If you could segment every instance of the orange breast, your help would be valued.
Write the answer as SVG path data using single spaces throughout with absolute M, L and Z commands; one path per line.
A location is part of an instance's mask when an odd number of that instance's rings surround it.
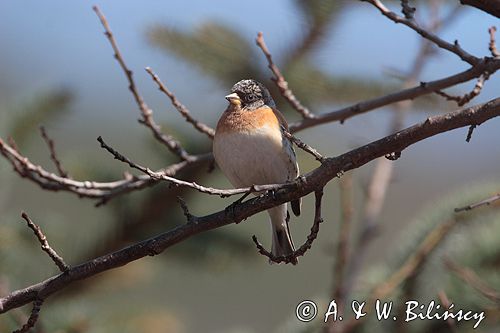
M 270 127 L 274 127 L 279 128 L 280 125 L 287 127 L 283 117 L 278 111 L 266 106 L 256 110 L 250 111 L 243 111 L 240 109 L 231 109 L 231 107 L 226 110 L 221 117 L 217 125 L 216 131 L 217 133 L 240 132 L 251 132 L 266 125 Z

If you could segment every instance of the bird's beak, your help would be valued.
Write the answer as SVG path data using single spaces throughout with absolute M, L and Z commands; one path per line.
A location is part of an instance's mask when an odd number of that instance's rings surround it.
M 241 104 L 241 100 L 237 94 L 236 93 L 232 93 L 226 96 L 225 95 L 225 100 L 226 99 L 232 104 L 237 105 Z

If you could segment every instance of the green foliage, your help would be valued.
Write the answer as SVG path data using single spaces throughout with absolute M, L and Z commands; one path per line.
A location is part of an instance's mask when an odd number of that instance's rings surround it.
M 490 183 L 462 188 L 430 206 L 423 209 L 422 213 L 400 237 L 392 257 L 388 259 L 385 268 L 379 265 L 370 268 L 364 275 L 364 291 L 361 297 L 365 297 L 372 286 L 377 285 L 402 265 L 405 260 L 414 253 L 428 233 L 439 225 L 453 218 L 459 219 L 457 223 L 442 242 L 427 256 L 421 269 L 417 270 L 415 275 L 397 289 L 390 299 L 395 301 L 396 306 L 401 306 L 402 302 L 413 299 L 423 302 L 434 300 L 439 303 L 438 292 L 442 290 L 455 305 L 455 309 L 469 309 L 475 311 L 482 311 L 486 309 L 494 309 L 498 313 L 500 308 L 461 280 L 448 270 L 443 263 L 443 258 L 448 258 L 461 266 L 469 268 L 496 290 L 500 290 L 499 260 L 500 256 L 500 212 L 497 207 L 482 207 L 467 213 L 454 213 L 454 208 L 482 200 L 490 193 L 496 193 L 500 184 L 497 180 Z M 420 321 L 409 324 L 411 331 L 420 332 L 433 331 L 444 323 L 433 321 Z M 367 332 L 383 332 L 387 331 L 386 323 L 378 323 L 374 320 L 370 323 L 366 323 Z M 499 329 L 498 324 L 482 322 L 480 328 Z M 469 323 L 458 326 L 466 331 L 471 327 Z
M 253 74 L 259 72 L 255 65 L 255 47 L 251 47 L 239 34 L 230 28 L 214 22 L 209 22 L 198 27 L 195 31 L 191 33 L 179 31 L 175 29 L 163 26 L 157 26 L 152 28 L 148 35 L 150 41 L 156 46 L 164 50 L 168 50 L 180 58 L 188 61 L 207 73 L 218 78 L 228 85 L 234 83 L 236 78 L 243 78 L 248 77 L 249 72 Z
M 15 117 L 13 123 L 10 127 L 11 128 L 10 133 L 17 143 L 21 145 L 34 133 L 32 132 L 38 133 L 38 126 L 44 122 L 49 122 L 67 113 L 69 106 L 73 99 L 73 95 L 71 91 L 67 89 L 59 89 L 33 97 L 31 101 L 16 108 L 14 112 L 19 115 Z

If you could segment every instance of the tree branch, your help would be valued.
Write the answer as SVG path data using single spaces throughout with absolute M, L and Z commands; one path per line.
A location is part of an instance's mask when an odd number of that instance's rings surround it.
M 398 102 L 413 99 L 443 89 L 462 83 L 481 76 L 485 72 L 492 74 L 500 69 L 500 60 L 488 58 L 485 58 L 476 65 L 469 69 L 460 73 L 438 80 L 426 82 L 422 82 L 417 86 L 411 88 L 407 88 L 384 96 L 368 100 L 334 111 L 318 115 L 313 119 L 306 119 L 290 125 L 290 132 L 294 133 L 304 129 L 331 122 L 338 121 L 342 122 L 354 116 Z
M 44 299 L 76 281 L 85 279 L 110 269 L 116 268 L 149 255 L 155 255 L 184 240 L 197 234 L 239 221 L 243 221 L 250 216 L 289 201 L 294 200 L 321 189 L 341 172 L 358 168 L 377 158 L 394 151 L 401 151 L 411 145 L 435 135 L 459 128 L 482 123 L 492 118 L 500 116 L 500 97 L 487 103 L 437 116 L 431 117 L 423 122 L 376 141 L 333 158 L 328 158 L 319 167 L 295 181 L 299 186 L 282 189 L 256 197 L 236 205 L 231 210 L 231 214 L 224 210 L 202 217 L 194 217 L 192 223 L 183 224 L 169 231 L 117 251 L 91 260 L 87 262 L 71 268 L 68 272 L 54 276 L 46 280 L 23 289 L 17 290 L 0 299 L 0 314 L 21 306 L 40 298 Z
M 211 139 L 213 139 L 215 132 L 215 130 L 207 125 L 192 117 L 190 112 L 177 98 L 163 83 L 158 76 L 154 73 L 150 67 L 146 67 L 145 70 L 150 74 L 152 78 L 158 86 L 159 90 L 165 94 L 170 99 L 172 104 L 177 110 L 184 118 L 188 122 L 193 125 L 194 128 L 200 132 L 206 135 Z
M 489 79 L 490 75 L 489 73 L 485 72 L 478 79 L 474 87 L 470 92 L 465 94 L 461 96 L 453 96 L 446 93 L 440 90 L 436 91 L 435 93 L 443 97 L 449 101 L 455 101 L 458 106 L 462 106 L 470 102 L 474 98 L 480 94 L 485 82 L 485 81 Z
M 285 136 L 286 137 L 290 140 L 298 147 L 313 156 L 315 159 L 321 163 L 323 163 L 325 159 L 318 151 L 305 143 L 290 133 L 283 127 L 282 126 L 282 131 Z
M 323 189 L 319 189 L 321 190 L 315 191 L 315 213 L 312 227 L 305 243 L 292 253 L 286 256 L 274 256 L 271 252 L 267 251 L 259 241 L 255 235 L 251 236 L 256 246 L 259 251 L 259 253 L 269 258 L 269 263 L 291 263 L 294 265 L 298 264 L 298 257 L 304 255 L 312 246 L 312 244 L 317 237 L 319 230 L 320 225 L 323 221 L 321 214 L 322 211 L 321 206 L 323 193 Z M 286 219 L 289 220 L 289 215 Z
M 460 4 L 472 6 L 478 9 L 497 17 L 498 18 L 500 18 L 500 2 L 499 2 L 495 0 L 460 0 Z
M 183 160 L 188 160 L 192 157 L 184 150 L 179 142 L 175 140 L 172 136 L 162 133 L 159 125 L 154 120 L 152 116 L 153 112 L 147 105 L 138 91 L 133 77 L 133 73 L 127 66 L 117 45 L 115 38 L 111 31 L 108 23 L 105 17 L 97 6 L 93 6 L 93 8 L 105 30 L 105 34 L 113 49 L 115 58 L 118 62 L 121 68 L 125 74 L 129 83 L 129 88 L 140 110 L 142 117 L 139 122 L 149 128 L 157 140 L 163 144 L 173 153 Z
M 259 32 L 256 41 L 257 46 L 261 49 L 265 56 L 268 62 L 268 67 L 272 72 L 274 76 L 272 80 L 278 88 L 281 94 L 294 109 L 301 114 L 303 118 L 311 119 L 316 117 L 309 109 L 302 105 L 296 97 L 288 86 L 288 82 L 287 82 L 279 69 L 274 63 L 272 59 L 272 56 L 265 43 L 262 32 Z
M 44 126 L 40 126 L 40 130 L 42 138 L 44 139 L 49 149 L 50 153 L 50 157 L 56 167 L 57 171 L 60 176 L 65 178 L 69 178 L 68 173 L 64 170 L 60 161 L 58 158 L 56 153 L 54 141 L 49 137 Z
M 124 179 L 108 182 L 84 181 L 79 181 L 52 173 L 33 163 L 26 157 L 20 154 L 18 150 L 11 145 L 9 145 L 0 138 L 0 151 L 11 164 L 16 172 L 22 177 L 29 179 L 44 189 L 52 191 L 65 191 L 76 194 L 80 197 L 99 199 L 98 205 L 102 205 L 111 199 L 120 195 L 134 191 L 157 184 L 160 180 L 154 179 L 147 175 L 125 177 Z M 206 154 L 192 155 L 189 161 L 183 161 L 153 172 L 173 176 L 184 169 L 213 161 L 213 157 L 211 153 Z
M 368 2 L 377 8 L 384 16 L 388 18 L 394 22 L 403 24 L 407 26 L 419 34 L 424 38 L 428 39 L 438 46 L 455 54 L 461 59 L 466 62 L 473 66 L 478 64 L 481 60 L 461 48 L 457 40 L 452 44 L 445 41 L 434 34 L 419 26 L 416 21 L 412 19 L 404 18 L 389 10 L 381 1 L 377 0 L 361 0 Z
M 488 31 L 490 35 L 489 49 L 492 56 L 497 59 L 500 58 L 500 52 L 497 50 L 495 38 L 495 34 L 497 30 L 498 29 L 494 26 L 493 26 L 489 28 Z
M 500 193 L 499 193 L 480 201 L 463 207 L 455 208 L 454 211 L 457 212 L 468 211 L 482 206 L 489 205 L 490 205 L 499 200 L 500 200 Z
M 27 332 L 32 328 L 33 328 L 37 321 L 38 320 L 40 311 L 43 304 L 43 300 L 42 299 L 38 299 L 33 302 L 33 306 L 29 317 L 26 323 L 19 329 L 14 331 L 13 333 L 23 333 Z
M 42 250 L 47 253 L 52 260 L 62 273 L 67 272 L 70 268 L 70 266 L 66 264 L 61 256 L 57 254 L 57 253 L 49 244 L 46 237 L 43 233 L 40 227 L 34 223 L 32 221 L 26 213 L 22 211 L 22 217 L 26 222 L 28 226 L 32 230 L 39 241 L 41 245 Z
M 228 189 L 220 189 L 202 186 L 194 182 L 189 182 L 172 177 L 162 172 L 155 172 L 148 168 L 138 164 L 132 161 L 105 143 L 101 136 L 96 139 L 100 142 L 102 148 L 106 149 L 109 153 L 113 155 L 115 159 L 127 164 L 132 168 L 139 170 L 155 180 L 166 181 L 175 186 L 182 186 L 191 188 L 202 193 L 224 197 L 241 194 L 246 194 L 280 189 L 285 188 L 293 188 L 297 186 L 295 183 L 274 184 L 254 185 L 246 188 Z

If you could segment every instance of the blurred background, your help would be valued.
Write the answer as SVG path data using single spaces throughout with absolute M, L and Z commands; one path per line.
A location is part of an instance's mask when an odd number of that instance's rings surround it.
M 397 269 L 431 230 L 453 218 L 453 209 L 497 193 L 500 187 L 498 130 L 500 119 L 493 119 L 477 128 L 470 143 L 465 143 L 466 128 L 428 139 L 405 150 L 400 159 L 384 167 L 375 161 L 349 174 L 343 190 L 336 179 L 325 188 L 324 219 L 317 241 L 297 266 L 268 264 L 257 252 L 251 238 L 254 233 L 268 247 L 270 243 L 267 216 L 264 212 L 238 224 L 197 235 L 154 258 L 146 258 L 74 285 L 48 299 L 36 328 L 40 332 L 321 332 L 321 316 L 306 325 L 295 318 L 295 306 L 306 298 L 317 302 L 321 314 L 341 282 L 349 292 L 345 301 L 366 298 L 369 291 Z M 356 1 L 216 1 L 127 1 L 96 2 L 107 17 L 128 66 L 134 71 L 137 85 L 164 131 L 176 136 L 191 153 L 210 151 L 211 142 L 185 122 L 159 91 L 143 68 L 149 65 L 196 117 L 213 127 L 227 103 L 224 97 L 234 83 L 243 78 L 257 78 L 271 89 L 279 107 L 290 122 L 301 119 L 278 94 L 264 58 L 254 41 L 261 30 L 276 62 L 300 101 L 319 114 L 411 85 L 452 75 L 468 68 L 455 55 L 425 46 L 416 33 L 381 16 L 372 5 Z M 102 135 L 108 143 L 134 160 L 155 170 L 176 161 L 137 121 L 139 112 L 91 5 L 85 1 L 0 1 L 0 138 L 14 137 L 23 155 L 53 171 L 38 125 L 43 124 L 55 142 L 61 161 L 74 179 L 117 180 L 129 169 L 98 147 L 97 136 Z M 164 184 L 120 197 L 97 209 L 91 199 L 80 199 L 73 194 L 48 192 L 15 174 L 5 159 L 0 159 L 0 294 L 30 285 L 58 273 L 20 217 L 23 209 L 41 226 L 51 243 L 69 264 L 77 264 L 167 230 L 186 221 L 174 197 L 182 194 L 194 215 L 205 215 L 224 208 L 233 201 L 184 190 L 168 190 Z M 493 287 L 500 288 L 500 216 L 495 206 L 464 214 L 412 278 L 390 296 L 397 304 L 409 299 L 436 300 L 442 290 L 456 306 L 488 312 L 478 332 L 498 332 L 500 308 L 466 284 L 442 265 L 443 256 L 472 269 Z M 333 123 L 302 131 L 296 135 L 328 156 L 335 156 L 437 114 L 456 109 L 456 105 L 432 95 L 407 103 L 376 110 L 341 123 Z M 445 19 L 437 34 L 448 41 L 459 40 L 462 48 L 479 57 L 489 55 L 487 29 L 499 20 L 471 7 L 457 7 L 458 1 L 418 1 L 416 17 L 424 26 Z M 376 167 L 389 168 L 392 175 L 381 210 L 373 215 L 376 231 L 372 239 L 359 238 L 368 217 L 369 190 Z M 361 332 L 449 332 L 445 321 L 421 321 L 408 324 L 373 321 L 369 319 L 356 328 Z M 302 216 L 292 218 L 291 229 L 297 246 L 305 240 L 313 218 L 313 199 L 306 197 Z M 177 175 L 212 187 L 231 187 L 217 168 L 209 174 L 206 167 Z M 350 224 L 348 264 L 342 282 L 338 281 L 339 235 L 342 221 Z M 19 328 L 30 308 L 0 315 L 0 332 Z M 498 97 L 500 78 L 494 74 L 472 105 Z M 318 166 L 311 157 L 298 150 L 299 162 L 303 174 Z M 350 223 L 342 213 L 341 197 L 347 198 L 354 211 Z M 446 90 L 459 95 L 472 90 L 474 81 Z M 456 329 L 470 332 L 473 324 L 461 322 Z M 387 2 L 399 14 L 399 1 Z

